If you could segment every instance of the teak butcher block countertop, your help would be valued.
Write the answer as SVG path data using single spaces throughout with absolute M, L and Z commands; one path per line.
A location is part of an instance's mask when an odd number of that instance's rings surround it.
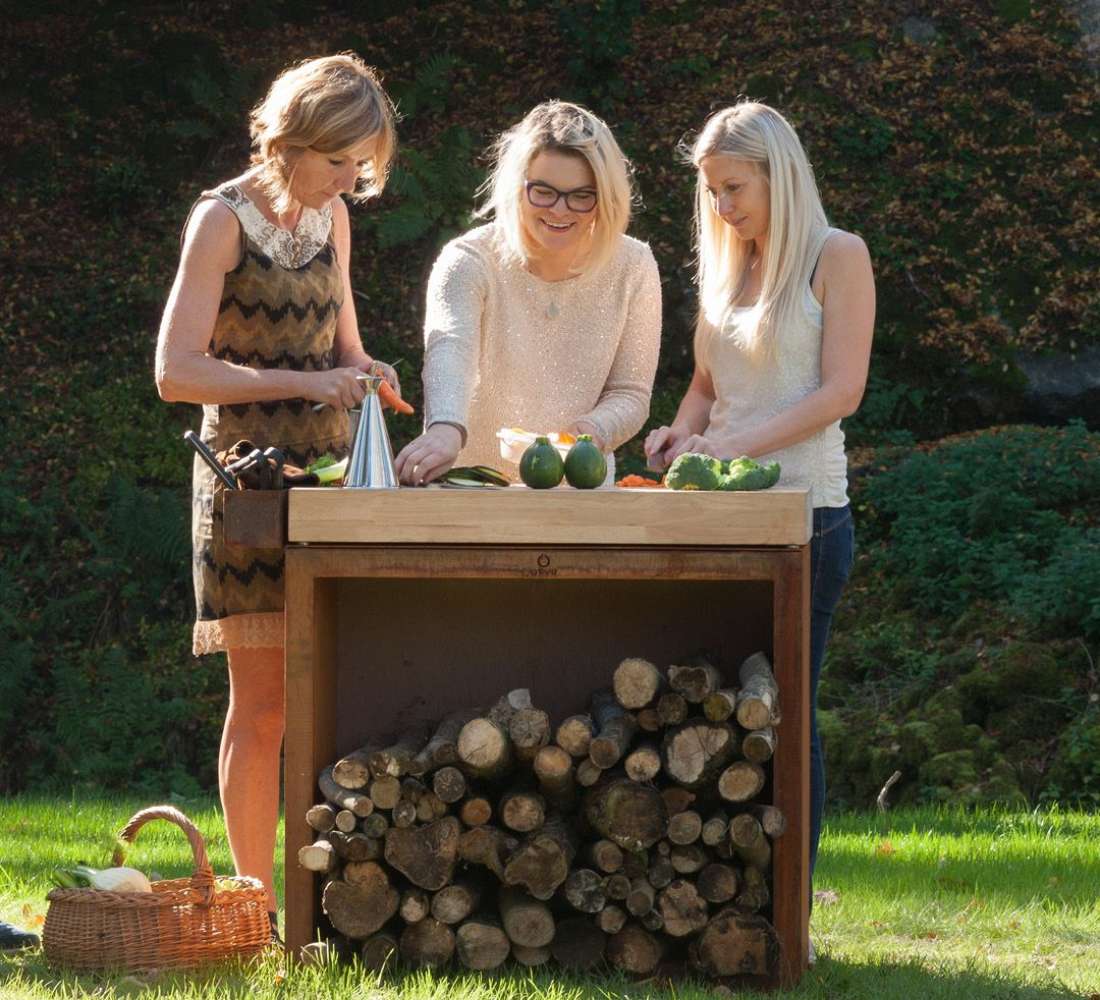
M 518 486 L 505 489 L 464 490 L 443 488 L 379 490 L 331 488 L 296 488 L 289 491 L 288 542 L 293 543 L 354 544 L 468 544 L 595 545 L 800 546 L 809 542 L 812 532 L 812 509 L 808 490 L 773 488 L 757 492 L 708 492 L 649 489 L 533 490 Z

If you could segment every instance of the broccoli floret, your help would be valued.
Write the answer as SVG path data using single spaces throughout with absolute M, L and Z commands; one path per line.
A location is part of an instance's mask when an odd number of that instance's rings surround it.
M 679 490 L 716 490 L 722 473 L 722 461 L 702 453 L 685 453 L 675 458 L 666 475 L 665 483 L 668 488 Z
M 719 489 L 726 491 L 750 491 L 766 489 L 774 485 L 779 480 L 780 466 L 774 461 L 762 466 L 750 459 L 743 457 L 726 463 L 727 472 L 719 478 Z

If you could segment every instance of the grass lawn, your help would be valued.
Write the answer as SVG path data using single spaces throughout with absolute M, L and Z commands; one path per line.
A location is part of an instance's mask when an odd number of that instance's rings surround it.
M 812 933 L 821 957 L 791 997 L 920 1000 L 927 998 L 1045 1000 L 1100 997 L 1100 816 L 1079 813 L 909 810 L 883 816 L 851 814 L 831 817 L 824 833 Z M 0 959 L 0 998 L 134 997 L 346 998 L 350 1000 L 485 1000 L 648 997 L 688 1000 L 712 995 L 704 983 L 631 983 L 619 977 L 574 978 L 511 970 L 495 976 L 405 974 L 380 981 L 352 968 L 287 969 L 276 953 L 249 968 L 230 967 L 191 976 L 172 974 L 149 977 L 72 976 L 53 972 L 37 952 Z M 21 797 L 0 801 L 0 917 L 24 926 L 41 925 L 50 868 L 83 860 L 97 866 L 106 864 L 115 832 L 138 807 L 136 803 L 85 798 L 51 799 Z M 129 860 L 136 866 L 172 878 L 191 873 L 189 850 L 182 833 L 165 823 L 144 828 Z M 214 803 L 204 800 L 179 803 L 203 831 L 215 871 L 230 872 L 228 850 Z

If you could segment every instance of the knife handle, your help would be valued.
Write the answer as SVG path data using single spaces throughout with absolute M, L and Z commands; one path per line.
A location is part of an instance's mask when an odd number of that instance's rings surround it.
M 196 452 L 229 489 L 236 490 L 238 486 L 236 478 L 229 473 L 225 469 L 217 460 L 214 454 L 195 432 L 188 429 L 183 435 L 184 439 Z

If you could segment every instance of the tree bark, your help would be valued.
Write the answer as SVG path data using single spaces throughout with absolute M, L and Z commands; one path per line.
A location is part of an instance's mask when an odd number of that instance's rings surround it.
M 326 884 L 322 894 L 322 908 L 335 929 L 349 938 L 362 940 L 379 930 L 396 912 L 399 901 L 399 894 L 391 885 L 384 869 L 373 862 L 365 862 L 373 867 L 371 874 L 364 873 L 359 883 L 354 885 L 333 878 Z
M 627 709 L 640 709 L 648 705 L 656 696 L 664 683 L 664 679 L 655 665 L 645 659 L 637 658 L 628 658 L 623 660 L 615 670 L 613 681 L 614 694 L 620 705 Z
M 758 868 L 751 866 L 746 866 L 741 873 L 741 887 L 735 899 L 735 905 L 747 911 L 753 912 L 765 908 L 770 903 L 770 894 L 764 874 Z
M 465 710 L 450 714 L 441 722 L 428 742 L 415 757 L 416 768 L 414 773 L 421 774 L 436 768 L 457 765 L 459 761 L 457 750 L 457 741 L 462 728 L 465 724 L 477 715 L 475 711 Z
M 595 694 L 592 699 L 592 716 L 598 732 L 590 743 L 589 756 L 593 763 L 605 770 L 614 766 L 627 752 L 637 727 L 633 716 L 622 707 L 615 698 L 614 694 L 608 691 Z
M 540 790 L 547 801 L 560 811 L 566 812 L 572 809 L 576 796 L 576 788 L 572 759 L 568 753 L 559 746 L 551 745 L 539 750 L 534 759 L 533 768 L 539 783 Z
M 417 755 L 425 748 L 427 737 L 423 727 L 418 726 L 406 733 L 393 744 L 370 754 L 369 761 L 371 773 L 377 778 L 386 775 L 399 778 L 412 774 L 426 774 L 427 768 Z
M 768 726 L 777 724 L 779 719 L 778 690 L 770 663 L 762 652 L 758 652 L 747 658 L 740 667 L 739 674 L 741 686 L 736 713 L 738 722 L 742 728 L 749 731 L 763 729 Z
M 427 826 L 410 829 L 391 829 L 387 832 L 385 842 L 385 859 L 393 867 L 404 875 L 415 885 L 432 891 L 440 889 L 452 880 L 461 828 L 457 818 L 447 817 Z
M 369 816 L 373 810 L 374 806 L 369 797 L 358 792 L 343 788 L 336 783 L 332 776 L 332 767 L 323 769 L 318 778 L 319 789 L 324 798 L 334 805 L 338 809 L 348 809 L 358 816 L 363 817 Z

